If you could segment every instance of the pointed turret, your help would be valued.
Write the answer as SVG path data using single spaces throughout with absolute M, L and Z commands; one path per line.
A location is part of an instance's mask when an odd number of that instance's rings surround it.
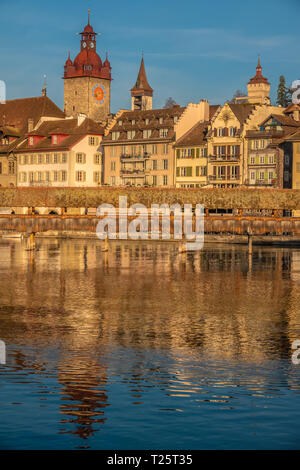
M 141 62 L 141 63 L 138 75 L 136 82 L 134 86 L 131 90 L 132 102 L 132 110 L 147 110 L 152 109 L 152 104 L 153 90 L 149 84 L 147 79 L 143 56 Z
M 256 75 L 249 80 L 248 85 L 248 102 L 255 104 L 270 104 L 270 100 L 269 96 L 270 92 L 270 84 L 267 78 L 262 75 L 262 69 L 259 56 L 258 59 L 258 63 L 256 69 Z

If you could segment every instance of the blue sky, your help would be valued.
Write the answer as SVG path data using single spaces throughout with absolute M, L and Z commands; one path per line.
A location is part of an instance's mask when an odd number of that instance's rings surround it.
M 112 67 L 112 112 L 130 106 L 130 89 L 135 82 L 143 49 L 148 80 L 154 91 L 154 107 L 162 107 L 169 96 L 173 97 L 178 104 L 183 105 L 205 98 L 212 103 L 223 103 L 232 96 L 237 89 L 246 90 L 247 81 L 254 75 L 258 54 L 260 54 L 264 75 L 271 81 L 271 99 L 275 101 L 279 75 L 284 74 L 288 83 L 300 78 L 300 0 L 154 0 L 116 0 L 112 2 L 67 0 L 38 1 L 34 0 L 0 0 L 0 55 L 1 59 L 0 79 L 6 82 L 8 99 L 40 95 L 43 82 L 43 74 L 47 74 L 48 94 L 59 106 L 63 107 L 63 67 L 70 49 L 72 60 L 79 51 L 79 38 L 75 33 L 82 31 L 87 22 L 87 9 L 91 8 L 91 23 L 96 31 L 102 34 L 97 39 L 97 50 L 103 58 L 107 49 Z

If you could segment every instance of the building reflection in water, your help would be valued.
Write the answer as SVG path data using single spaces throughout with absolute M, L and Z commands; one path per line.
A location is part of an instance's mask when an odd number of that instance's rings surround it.
M 0 243 L 0 309 L 1 339 L 14 345 L 16 367 L 24 370 L 33 368 L 23 349 L 25 344 L 36 351 L 49 350 L 54 346 L 58 349 L 56 371 L 60 387 L 61 433 L 73 433 L 85 439 L 94 433 L 96 424 L 105 424 L 105 410 L 110 404 L 108 386 L 111 371 L 117 371 L 129 389 L 134 403 L 141 405 L 148 388 L 158 386 L 168 394 L 178 396 L 195 393 L 201 395 L 203 386 L 210 381 L 220 386 L 230 384 L 238 386 L 244 380 L 234 376 L 223 379 L 219 367 L 223 360 L 259 366 L 265 362 L 290 357 L 292 342 L 300 337 L 300 319 L 299 312 L 300 252 L 296 250 L 255 247 L 251 264 L 246 247 L 231 245 L 210 245 L 200 252 L 179 255 L 176 243 L 142 242 L 109 242 L 109 253 L 102 253 L 103 244 L 99 240 L 39 240 L 40 250 L 32 254 L 26 252 L 24 242 L 9 241 Z M 267 386 L 267 380 L 260 374 L 254 375 L 242 384 L 253 390 Z M 168 354 L 175 365 L 161 364 L 158 359 L 147 365 L 149 351 Z M 212 365 L 210 376 L 199 377 L 199 367 L 187 367 L 190 360 L 197 364 L 210 360 Z M 122 357 L 111 355 L 111 351 L 125 351 L 133 351 L 130 363 L 122 361 Z M 299 386 L 291 370 L 285 380 L 292 389 L 299 392 Z M 35 363 L 35 372 L 47 367 L 38 356 Z

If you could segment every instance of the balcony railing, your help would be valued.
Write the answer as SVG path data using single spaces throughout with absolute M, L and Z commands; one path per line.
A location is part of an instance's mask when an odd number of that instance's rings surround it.
M 151 156 L 149 153 L 145 152 L 144 153 L 139 155 L 125 154 L 121 154 L 120 157 L 121 161 L 122 160 L 139 161 L 150 158 Z
M 218 162 L 219 161 L 223 162 L 226 161 L 235 161 L 239 160 L 241 155 L 239 154 L 233 154 L 231 155 L 209 155 L 209 157 L 208 157 L 210 160 Z
M 125 175 L 130 175 L 135 176 L 133 175 L 142 176 L 146 175 L 144 170 L 136 169 L 131 169 L 133 170 L 127 169 L 121 169 L 120 172 L 120 174 L 124 176 Z
M 208 177 L 209 181 L 238 181 L 240 180 L 240 176 L 235 176 L 229 175 L 231 176 L 221 175 L 209 175 Z

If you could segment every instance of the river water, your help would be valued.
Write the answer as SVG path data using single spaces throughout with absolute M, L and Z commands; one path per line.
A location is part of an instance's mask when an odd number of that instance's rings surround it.
M 175 242 L 111 242 L 108 253 L 102 252 L 103 241 L 42 239 L 38 241 L 39 250 L 33 253 L 25 250 L 26 243 L 18 240 L 1 240 L 0 245 L 0 339 L 6 343 L 6 364 L 0 365 L 0 449 L 300 449 L 300 366 L 292 361 L 292 343 L 300 337 L 300 249 L 255 247 L 250 260 L 245 246 L 211 244 L 198 253 L 178 254 Z

